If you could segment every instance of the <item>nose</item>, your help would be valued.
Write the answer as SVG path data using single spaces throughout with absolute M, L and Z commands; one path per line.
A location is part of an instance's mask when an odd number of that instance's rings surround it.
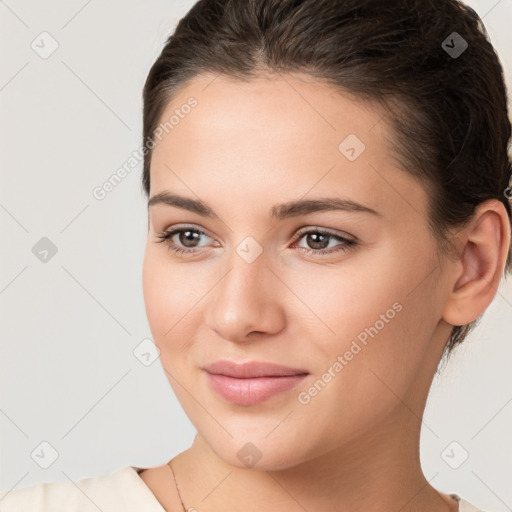
M 223 276 L 213 290 L 207 306 L 206 317 L 207 324 L 216 334 L 224 339 L 235 342 L 243 342 L 255 338 L 248 335 L 256 333 L 271 335 L 279 333 L 285 326 L 286 320 L 284 306 L 282 299 L 286 289 L 268 265 L 269 263 L 264 252 L 254 261 L 249 263 L 234 252 L 228 267 Z

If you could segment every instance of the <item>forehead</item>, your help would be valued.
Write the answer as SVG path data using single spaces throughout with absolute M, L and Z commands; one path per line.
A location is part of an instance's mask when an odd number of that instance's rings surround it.
M 306 75 L 279 75 L 275 74 L 243 81 L 224 76 L 201 75 L 193 79 L 180 89 L 167 106 L 160 120 L 162 124 L 186 106 L 187 102 L 192 96 L 198 103 L 188 114 L 182 115 L 172 130 L 179 138 L 180 133 L 188 139 L 203 143 L 209 141 L 218 144 L 226 144 L 226 135 L 239 142 L 245 141 L 244 150 L 249 150 L 252 145 L 247 136 L 270 142 L 268 149 L 272 149 L 279 143 L 325 140 L 326 146 L 335 144 L 349 133 L 353 133 L 373 144 L 382 142 L 379 138 L 388 128 L 387 123 L 383 122 L 383 111 L 374 104 L 366 102 Z M 315 144 L 303 150 L 316 149 Z M 380 125 L 371 136 L 370 131 Z
M 385 207 L 382 195 L 382 174 L 409 187 L 408 177 L 398 170 L 392 155 L 392 135 L 382 109 L 343 93 L 331 86 L 303 75 L 273 75 L 245 81 L 236 80 L 220 75 L 200 75 L 179 90 L 167 106 L 160 120 L 162 126 L 168 124 L 153 150 L 151 170 L 151 195 L 170 188 L 210 197 L 212 190 L 221 195 L 223 189 L 227 189 L 233 202 L 233 190 L 237 189 L 240 201 L 247 206 L 247 201 L 260 201 L 264 198 L 295 198 L 310 193 L 335 193 L 373 198 L 373 206 Z M 196 105 L 189 109 L 191 97 Z

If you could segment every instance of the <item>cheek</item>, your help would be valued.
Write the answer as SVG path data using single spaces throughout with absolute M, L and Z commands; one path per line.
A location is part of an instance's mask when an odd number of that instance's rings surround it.
M 197 313 L 201 307 L 201 301 L 208 289 L 212 287 L 215 276 L 211 279 L 212 283 L 208 285 L 208 276 L 202 274 L 199 270 L 191 272 L 192 267 L 173 265 L 165 251 L 160 247 L 156 248 L 148 247 L 145 252 L 142 277 L 143 291 L 147 319 L 156 345 L 159 349 L 161 361 L 165 368 L 171 369 L 171 365 L 173 361 L 177 364 L 176 355 L 182 354 L 186 356 L 194 340 L 193 331 L 198 328 L 204 316 Z
M 417 315 L 418 305 L 396 293 L 399 300 L 389 303 L 394 294 L 378 293 L 368 294 L 366 300 L 360 300 L 356 303 L 343 300 L 338 303 L 345 308 L 337 313 L 335 307 L 330 311 L 324 310 L 324 319 L 337 333 L 329 338 L 316 336 L 315 356 L 322 355 L 323 364 L 318 364 L 315 376 L 299 393 L 297 416 L 305 419 L 298 428 L 304 428 L 303 435 L 315 436 L 315 444 L 328 446 L 336 438 L 341 444 L 378 424 L 395 411 L 399 413 L 408 401 L 407 395 L 422 363 L 423 352 L 430 336 L 428 321 Z M 306 418 L 319 417 L 317 429 L 310 431 Z
M 286 277 L 294 284 L 293 291 L 309 309 L 301 308 L 302 328 L 308 325 L 310 344 L 305 351 L 315 354 L 316 372 L 320 377 L 338 362 L 337 367 L 330 370 L 339 378 L 325 377 L 330 383 L 325 386 L 331 390 L 324 394 L 335 405 L 349 400 L 352 411 L 357 410 L 358 403 L 373 404 L 377 409 L 380 405 L 397 399 L 393 393 L 399 396 L 404 395 L 417 371 L 436 325 L 436 312 L 428 309 L 429 299 L 428 280 L 417 286 L 427 272 L 417 273 L 415 269 L 398 264 L 396 258 L 387 259 L 381 258 L 378 263 L 362 265 L 359 272 L 342 268 L 318 267 L 315 273 L 306 273 L 300 268 L 295 276 L 290 274 Z M 429 268 L 425 261 L 423 268 Z M 347 403 L 341 409 L 346 410 Z
M 186 283 L 181 282 L 179 273 L 172 269 L 162 252 L 149 246 L 145 252 L 142 278 L 144 299 L 147 317 L 154 340 L 161 352 L 164 347 L 166 340 L 172 337 L 176 328 L 175 325 L 178 320 L 178 316 L 184 304 L 180 297 L 185 289 Z
M 166 308 L 161 299 L 164 293 L 165 287 L 165 276 L 162 275 L 162 265 L 154 255 L 154 251 L 147 247 L 146 248 L 143 265 L 142 280 L 143 293 L 147 318 L 155 341 L 158 346 L 158 339 L 164 330 L 163 321 L 163 314 Z
M 400 244 L 389 240 L 376 251 L 362 251 L 346 266 L 321 268 L 304 280 L 305 271 L 294 277 L 299 286 L 298 291 L 314 311 L 320 312 L 319 316 L 332 331 L 330 338 L 335 342 L 329 344 L 332 349 L 340 350 L 348 348 L 353 340 L 361 341 L 361 347 L 370 347 L 370 341 L 375 340 L 373 353 L 378 360 L 389 360 L 393 357 L 401 357 L 404 352 L 406 357 L 422 354 L 430 338 L 431 331 L 435 325 L 437 311 L 430 306 L 434 291 L 430 287 L 436 265 L 427 240 L 417 239 L 413 242 Z M 399 252 L 395 247 L 402 247 Z
M 366 329 L 370 329 L 375 323 L 379 332 L 389 331 L 389 324 L 400 322 L 400 313 L 396 310 L 403 309 L 409 276 L 398 270 L 399 265 L 389 265 L 389 269 L 381 263 L 361 261 L 351 264 L 347 259 L 347 265 L 341 264 L 337 267 L 322 265 L 301 265 L 291 270 L 284 269 L 281 273 L 297 298 L 289 304 L 294 308 L 298 323 L 311 325 L 311 340 L 317 340 L 317 345 L 327 347 L 329 352 L 343 349 L 348 342 L 357 337 L 364 341 Z M 316 324 L 316 333 L 312 328 Z

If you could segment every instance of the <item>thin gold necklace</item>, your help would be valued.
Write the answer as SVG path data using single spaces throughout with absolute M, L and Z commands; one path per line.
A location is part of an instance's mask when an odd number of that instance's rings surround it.
M 182 506 L 183 512 L 187 512 L 186 508 L 184 505 L 179 488 L 177 483 L 176 478 L 174 471 L 172 467 L 171 461 L 169 461 L 168 465 L 170 468 L 173 475 L 174 480 L 180 501 Z

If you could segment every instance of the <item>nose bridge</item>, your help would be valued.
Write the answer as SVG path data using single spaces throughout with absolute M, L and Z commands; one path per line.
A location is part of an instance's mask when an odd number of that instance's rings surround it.
M 222 337 L 233 341 L 242 340 L 250 333 L 254 331 L 263 332 L 275 332 L 281 328 L 283 317 L 276 292 L 277 281 L 271 270 L 267 267 L 269 263 L 266 253 L 255 245 L 255 241 L 245 240 L 231 254 L 227 265 L 227 269 L 217 286 L 207 313 L 207 323 Z

